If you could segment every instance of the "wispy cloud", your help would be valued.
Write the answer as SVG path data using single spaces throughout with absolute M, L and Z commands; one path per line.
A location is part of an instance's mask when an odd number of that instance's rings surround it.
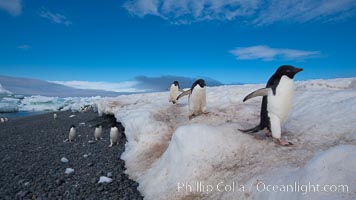
M 279 22 L 295 22 L 302 23 L 316 20 L 325 22 L 345 19 L 354 15 L 356 11 L 356 0 L 286 0 L 282 1 L 278 0 L 269 0 L 265 1 L 261 0 L 209 0 L 183 0 L 179 1 L 173 0 L 128 0 L 122 5 L 130 14 L 142 17 L 149 15 L 157 16 L 176 24 L 188 24 L 193 22 L 217 20 L 229 21 L 238 19 L 242 22 L 257 25 L 264 25 Z
M 136 85 L 139 83 L 135 81 L 128 81 L 116 83 L 110 82 L 99 82 L 79 81 L 49 81 L 51 82 L 71 87 L 79 89 L 91 89 L 108 91 L 119 92 L 145 92 L 145 90 L 136 88 Z
M 21 14 L 22 10 L 22 4 L 21 0 L 0 0 L 0 9 L 6 11 L 11 15 L 13 16 L 17 16 Z
M 271 61 L 277 59 L 277 58 L 285 60 L 297 60 L 306 59 L 308 58 L 320 56 L 322 54 L 318 51 L 309 51 L 292 49 L 278 48 L 272 48 L 268 46 L 260 45 L 256 46 L 246 47 L 239 47 L 235 49 L 230 51 L 230 53 L 237 57 L 236 58 L 236 59 L 241 60 L 251 60 L 260 59 L 266 61 Z
M 242 16 L 249 16 L 254 14 L 259 4 L 259 0 L 227 0 L 223 1 L 219 0 L 202 0 L 198 1 L 194 0 L 183 0 L 179 1 L 173 0 L 133 0 L 125 2 L 124 6 L 130 14 L 136 15 L 140 17 L 144 17 L 146 15 L 154 15 L 170 21 L 176 24 L 187 24 L 193 22 L 201 21 L 220 20 L 231 20 L 237 17 Z
M 52 23 L 61 24 L 68 26 L 72 24 L 72 22 L 65 16 L 61 14 L 52 12 L 47 9 L 42 9 L 39 14 L 42 17 L 51 21 Z
M 23 50 L 28 50 L 32 48 L 30 45 L 24 44 L 19 46 L 16 48 Z
M 267 6 L 259 13 L 258 17 L 254 19 L 254 23 L 261 25 L 270 24 L 281 21 L 303 23 L 311 21 L 322 21 L 324 22 L 342 20 L 349 17 L 354 16 L 356 9 L 356 1 L 354 0 L 292 0 L 281 1 L 277 0 L 271 0 Z

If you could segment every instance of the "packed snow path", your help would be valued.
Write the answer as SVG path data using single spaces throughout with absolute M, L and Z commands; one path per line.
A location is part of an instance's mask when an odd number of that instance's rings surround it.
M 297 82 L 293 108 L 282 130 L 282 136 L 295 144 L 290 147 L 281 147 L 262 134 L 247 135 L 237 130 L 255 127 L 259 122 L 261 98 L 255 98 L 243 103 L 242 99 L 251 92 L 265 86 L 261 84 L 252 85 L 207 87 L 207 113 L 188 120 L 188 98 L 183 98 L 176 106 L 168 102 L 169 92 L 130 95 L 101 99 L 96 102 L 99 113 L 112 114 L 124 125 L 127 139 L 126 150 L 122 155 L 127 167 L 126 173 L 139 184 L 139 190 L 146 199 L 180 199 L 184 198 L 225 199 L 287 199 L 351 199 L 356 198 L 356 77 L 347 79 L 316 80 Z M 261 182 L 265 184 L 289 185 L 296 182 L 300 184 L 339 185 L 348 185 L 348 191 L 328 192 L 277 192 L 261 191 Z M 235 182 L 235 191 L 224 191 L 223 185 L 230 185 Z M 198 183 L 204 187 L 196 187 Z

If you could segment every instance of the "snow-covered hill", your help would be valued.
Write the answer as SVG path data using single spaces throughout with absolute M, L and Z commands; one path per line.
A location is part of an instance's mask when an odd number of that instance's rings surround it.
M 207 109 L 210 113 L 188 120 L 188 102 L 187 98 L 181 100 L 177 106 L 168 103 L 168 92 L 130 95 L 101 99 L 96 102 L 99 113 L 114 114 L 118 120 L 124 124 L 127 138 L 126 149 L 121 158 L 126 161 L 127 172 L 131 178 L 139 182 L 139 189 L 146 199 L 288 199 L 356 199 L 356 77 L 347 79 L 317 80 L 297 82 L 293 108 L 283 129 L 283 136 L 295 144 L 291 147 L 280 147 L 261 134 L 249 135 L 241 133 L 238 129 L 252 127 L 258 124 L 261 98 L 255 98 L 243 103 L 242 99 L 251 92 L 264 86 L 258 85 L 207 87 Z

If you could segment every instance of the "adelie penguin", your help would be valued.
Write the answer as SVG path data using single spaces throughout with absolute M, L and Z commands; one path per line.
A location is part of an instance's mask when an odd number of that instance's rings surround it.
M 95 140 L 97 140 L 102 139 L 102 135 L 103 129 L 102 131 L 102 126 L 98 124 L 95 129 L 94 134 Z
M 263 96 L 260 115 L 260 124 L 253 128 L 245 130 L 239 130 L 247 133 L 256 132 L 267 129 L 271 134 L 278 144 L 285 146 L 292 145 L 292 143 L 285 141 L 281 139 L 281 127 L 286 120 L 289 112 L 291 108 L 294 94 L 294 84 L 293 79 L 296 74 L 304 69 L 294 67 L 289 65 L 284 65 L 279 67 L 275 73 L 271 76 L 267 83 L 266 87 L 255 91 L 246 96 L 243 100 L 244 102 L 249 99 L 258 96 Z
M 189 95 L 189 111 L 190 109 L 189 119 L 197 115 L 206 113 L 206 84 L 204 80 L 202 79 L 197 79 L 192 85 L 191 89 L 183 92 L 177 98 L 177 100 L 182 97 L 186 95 Z
M 171 103 L 176 104 L 177 102 L 177 98 L 180 92 L 182 92 L 184 91 L 180 89 L 178 81 L 174 81 L 170 87 L 170 95 L 169 102 L 173 102 Z
M 71 142 L 76 138 L 76 128 L 73 124 L 70 129 L 69 134 L 68 141 Z
M 112 124 L 110 132 L 110 143 L 109 147 L 112 147 L 113 145 L 118 143 L 119 137 L 119 131 L 115 124 Z

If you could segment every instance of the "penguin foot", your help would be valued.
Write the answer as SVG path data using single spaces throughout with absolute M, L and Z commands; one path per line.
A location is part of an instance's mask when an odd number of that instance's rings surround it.
M 282 146 L 289 146 L 293 145 L 293 143 L 280 139 L 276 139 L 276 143 Z
M 190 115 L 189 116 L 189 120 L 193 119 L 193 118 L 197 116 L 194 114 Z
M 265 129 L 263 129 L 263 131 L 266 137 L 272 137 L 272 133 L 269 131 Z

